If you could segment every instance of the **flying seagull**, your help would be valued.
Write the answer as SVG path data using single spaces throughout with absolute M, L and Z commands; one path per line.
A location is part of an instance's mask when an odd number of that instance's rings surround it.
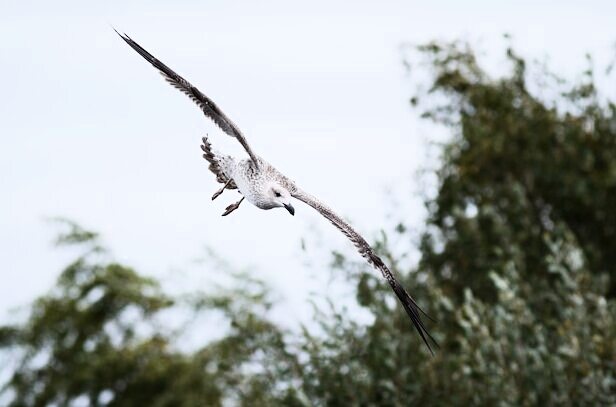
M 315 209 L 343 233 L 355 246 L 360 254 L 373 266 L 378 269 L 394 291 L 419 334 L 431 353 L 433 353 L 429 340 L 436 345 L 435 341 L 425 327 L 420 314 L 427 316 L 397 280 L 382 260 L 362 236 L 358 233 L 344 220 L 325 204 L 301 189 L 292 181 L 259 156 L 254 153 L 241 131 L 220 109 L 215 103 L 186 80 L 156 58 L 128 36 L 115 31 L 125 42 L 159 71 L 167 82 L 185 94 L 200 107 L 204 114 L 228 135 L 237 139 L 250 158 L 240 160 L 228 155 L 223 155 L 213 150 L 207 138 L 202 139 L 203 156 L 209 163 L 209 169 L 223 186 L 211 198 L 215 199 L 227 189 L 238 189 L 242 196 L 239 201 L 228 206 L 222 216 L 226 216 L 237 209 L 245 198 L 251 203 L 261 209 L 284 208 L 292 215 L 296 212 L 291 202 L 292 198 L 302 201 Z

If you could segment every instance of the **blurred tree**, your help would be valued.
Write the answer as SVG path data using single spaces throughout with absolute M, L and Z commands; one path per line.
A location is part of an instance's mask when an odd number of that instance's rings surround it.
M 594 71 L 591 67 L 574 86 L 543 70 L 538 81 L 529 81 L 528 63 L 511 50 L 506 53 L 512 67 L 510 74 L 494 79 L 482 69 L 471 49 L 463 44 L 429 44 L 419 48 L 433 80 L 428 92 L 416 95 L 411 102 L 423 108 L 424 116 L 450 126 L 455 136 L 444 145 L 436 196 L 427 202 L 429 217 L 420 245 L 421 259 L 418 267 L 409 270 L 391 250 L 387 237 L 411 240 L 403 224 L 377 242 L 376 248 L 425 309 L 440 322 L 431 329 L 442 348 L 431 358 L 380 277 L 361 261 L 351 261 L 337 253 L 333 267 L 354 289 L 357 303 L 374 317 L 368 324 L 358 324 L 336 300 L 315 309 L 316 331 L 287 332 L 267 318 L 271 303 L 265 287 L 247 276 L 234 280 L 234 289 L 174 298 L 164 295 L 155 282 L 107 259 L 93 234 L 70 224 L 71 232 L 60 237 L 59 243 L 85 245 L 85 253 L 62 273 L 54 290 L 34 303 L 27 323 L 0 328 L 0 345 L 11 358 L 9 380 L 0 394 L 14 406 L 65 405 L 152 406 L 259 405 L 404 406 L 416 404 L 450 406 L 616 405 L 616 211 L 616 107 L 609 101 L 602 101 L 595 86 Z M 178 339 L 194 323 L 200 314 L 213 312 L 223 317 L 227 328 L 223 336 L 194 350 L 180 349 Z M 174 330 L 164 323 L 164 312 L 181 309 L 196 319 Z M 537 95 L 555 94 L 552 100 Z
M 556 233 L 557 227 L 566 228 L 575 240 L 578 255 L 591 272 L 601 278 L 610 299 L 616 297 L 616 157 L 616 106 L 608 100 L 602 102 L 595 85 L 595 72 L 591 60 L 579 83 L 570 84 L 545 69 L 529 73 L 526 61 L 509 48 L 507 56 L 513 68 L 510 76 L 494 79 L 479 67 L 474 54 L 466 47 L 455 44 L 429 44 L 421 48 L 435 74 L 429 94 L 440 94 L 439 104 L 428 108 L 423 115 L 453 128 L 455 140 L 445 146 L 442 166 L 438 172 L 439 188 L 437 197 L 429 203 L 430 218 L 422 247 L 422 267 L 449 286 L 449 292 L 461 296 L 468 285 L 482 299 L 495 299 L 496 291 L 489 278 L 490 270 L 511 260 L 523 277 L 532 279 L 548 288 L 553 277 L 545 261 L 550 250 L 547 237 Z M 527 79 L 534 72 L 542 80 L 529 83 Z M 535 94 L 557 95 L 551 100 Z M 412 100 L 416 105 L 423 97 L 417 96 Z
M 156 281 L 138 275 L 134 270 L 110 261 L 97 241 L 97 235 L 67 221 L 70 231 L 58 237 L 58 244 L 84 245 L 84 253 L 63 271 L 54 290 L 36 301 L 25 325 L 0 327 L 0 346 L 10 349 L 10 354 L 14 370 L 2 393 L 11 406 L 86 405 L 105 406 L 219 406 L 226 401 L 236 405 L 269 405 L 271 398 L 284 399 L 287 387 L 272 387 L 285 380 L 294 359 L 285 353 L 282 332 L 265 318 L 270 305 L 262 285 L 246 276 L 238 277 L 233 291 L 218 290 L 216 295 L 195 294 L 183 299 L 173 299 L 162 293 Z M 162 311 L 181 308 L 189 315 L 210 311 L 222 313 L 228 326 L 225 336 L 191 352 L 182 351 L 174 345 L 184 330 L 168 328 L 161 316 Z

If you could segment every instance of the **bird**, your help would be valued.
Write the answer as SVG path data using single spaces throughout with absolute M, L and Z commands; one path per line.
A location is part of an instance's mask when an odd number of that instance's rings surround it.
M 228 206 L 222 215 L 226 216 L 238 209 L 244 199 L 261 209 L 285 208 L 292 216 L 296 211 L 292 203 L 292 198 L 300 201 L 315 209 L 349 239 L 363 258 L 381 273 L 399 300 L 419 335 L 432 355 L 434 355 L 431 343 L 438 348 L 437 343 L 428 331 L 422 319 L 422 315 L 433 321 L 419 306 L 400 283 L 382 260 L 364 238 L 347 222 L 324 203 L 312 195 L 303 190 L 293 181 L 253 151 L 242 132 L 223 112 L 213 101 L 189 82 L 150 53 L 127 35 L 113 30 L 135 51 L 154 67 L 168 83 L 186 95 L 201 109 L 205 116 L 211 120 L 225 133 L 238 141 L 249 157 L 242 159 L 219 153 L 213 149 L 208 137 L 203 136 L 201 146 L 203 158 L 209 163 L 209 170 L 215 175 L 217 182 L 224 185 L 211 196 L 213 201 L 226 190 L 238 190 L 242 196 L 240 200 Z

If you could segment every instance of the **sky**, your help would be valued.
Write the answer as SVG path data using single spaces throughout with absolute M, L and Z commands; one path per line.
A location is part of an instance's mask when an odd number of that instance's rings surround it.
M 262 211 L 246 203 L 230 216 L 220 217 L 226 206 L 239 198 L 236 192 L 226 192 L 213 203 L 210 196 L 219 188 L 200 155 L 199 139 L 207 133 L 216 149 L 241 155 L 241 146 L 210 123 L 186 97 L 171 87 L 114 33 L 112 26 L 123 31 L 213 99 L 242 130 L 254 151 L 347 218 L 370 240 L 399 221 L 421 231 L 424 214 L 418 170 L 438 165 L 428 154 L 426 143 L 444 131 L 420 120 L 409 104 L 413 78 L 403 66 L 403 44 L 463 38 L 478 46 L 494 73 L 505 72 L 502 34 L 509 33 L 523 55 L 546 59 L 560 72 L 571 76 L 583 68 L 585 52 L 593 54 L 600 63 L 614 56 L 616 2 L 607 1 L 321 1 L 108 1 L 104 2 L 0 0 L 0 248 L 0 321 L 11 317 L 12 312 L 48 290 L 72 254 L 53 248 L 52 239 L 57 230 L 45 219 L 63 215 L 99 232 L 116 259 L 177 289 L 210 287 L 221 278 L 208 256 L 210 252 L 268 282 L 284 305 L 278 316 L 286 321 L 307 321 L 311 313 L 303 293 L 327 289 L 329 251 L 333 249 L 357 257 L 350 242 L 309 207 L 298 203 L 294 218 L 283 210 Z

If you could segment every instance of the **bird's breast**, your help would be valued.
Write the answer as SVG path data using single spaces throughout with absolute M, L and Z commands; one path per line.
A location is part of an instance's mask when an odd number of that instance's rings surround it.
M 266 203 L 263 198 L 262 187 L 262 181 L 253 173 L 240 170 L 235 172 L 233 179 L 242 195 L 252 204 L 262 209 L 268 209 Z

